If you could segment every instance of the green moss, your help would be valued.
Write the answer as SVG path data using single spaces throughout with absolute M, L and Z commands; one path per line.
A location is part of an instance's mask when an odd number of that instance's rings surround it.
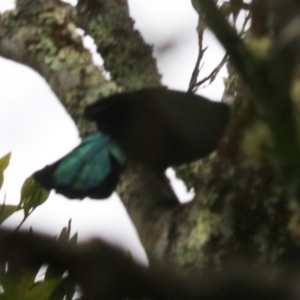
M 245 156 L 245 163 L 253 166 L 258 167 L 266 163 L 266 161 L 275 160 L 273 153 L 273 142 L 271 132 L 268 125 L 262 121 L 257 121 L 245 131 L 244 136 L 241 143 L 241 149 Z
M 114 7 L 95 16 L 88 25 L 88 31 L 94 38 L 105 63 L 105 69 L 109 71 L 112 77 L 118 85 L 125 89 L 138 89 L 147 86 L 155 86 L 160 85 L 160 77 L 157 70 L 154 58 L 152 56 L 152 47 L 146 45 L 138 32 L 133 29 L 133 22 L 128 16 L 124 17 L 124 11 L 116 4 Z
M 68 11 L 64 8 L 66 7 L 57 7 L 50 10 L 49 9 L 45 12 L 40 13 L 38 17 L 40 20 L 42 22 L 48 25 L 55 24 L 59 24 L 61 25 L 65 23 L 68 18 Z
M 193 228 L 191 232 L 189 237 L 189 241 L 187 247 L 189 249 L 197 249 L 198 251 L 211 239 L 212 235 L 216 232 L 216 228 L 220 225 L 221 217 L 219 214 L 212 213 L 212 212 L 206 209 L 205 209 L 198 212 L 196 218 L 197 216 L 196 224 Z
M 248 47 L 253 54 L 259 59 L 267 59 L 269 55 L 271 47 L 271 44 L 272 42 L 270 38 L 265 36 L 261 37 L 253 38 L 249 38 L 249 35 L 247 41 L 246 39 L 247 45 Z

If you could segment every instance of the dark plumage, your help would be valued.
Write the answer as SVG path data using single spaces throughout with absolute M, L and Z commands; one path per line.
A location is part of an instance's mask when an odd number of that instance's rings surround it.
M 187 163 L 205 157 L 214 150 L 228 123 L 230 114 L 228 106 L 223 103 L 210 101 L 202 97 L 191 94 L 159 88 L 150 88 L 134 92 L 118 94 L 102 99 L 87 107 L 85 113 L 87 118 L 96 122 L 100 133 L 88 137 L 76 148 L 69 154 L 55 163 L 35 173 L 34 177 L 40 184 L 48 189 L 54 189 L 58 192 L 70 198 L 106 198 L 113 192 L 127 160 L 140 162 L 149 166 L 158 172 L 162 172 L 169 166 Z

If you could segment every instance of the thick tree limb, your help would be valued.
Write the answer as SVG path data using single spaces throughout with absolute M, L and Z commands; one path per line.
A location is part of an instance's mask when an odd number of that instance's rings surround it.
M 133 27 L 133 22 L 129 16 L 126 1 L 80 1 L 76 9 L 58 0 L 32 1 L 18 0 L 16 10 L 7 12 L 0 16 L 0 55 L 29 66 L 38 72 L 44 77 L 77 125 L 81 135 L 85 135 L 95 130 L 94 124 L 86 122 L 82 117 L 85 106 L 98 98 L 115 92 L 120 89 L 136 89 L 149 86 L 160 85 L 160 78 L 152 54 L 152 48 L 144 43 L 140 35 Z M 163 204 L 156 209 L 157 204 L 176 198 L 165 179 L 160 177 L 141 166 L 135 166 L 127 169 L 118 191 L 135 223 L 145 240 L 145 245 L 165 245 L 165 240 L 170 226 L 169 207 Z M 78 25 L 85 29 L 88 33 L 92 34 L 105 61 L 105 66 L 119 85 L 105 79 L 101 71 L 93 64 L 91 55 L 83 46 L 81 38 L 75 30 Z M 150 228 L 157 226 L 163 222 L 163 226 L 154 231 L 157 235 L 145 234 L 151 232 Z M 165 246 L 160 248 L 160 252 L 165 252 Z M 145 218 L 141 216 L 151 216 L 151 218 Z M 161 237 L 157 232 L 163 232 Z
M 152 53 L 152 46 L 146 44 L 138 31 L 134 29 L 134 21 L 130 18 L 127 1 L 121 0 L 108 1 L 104 0 L 79 0 L 77 8 L 77 24 L 95 39 L 98 50 L 103 58 L 105 69 L 110 72 L 112 77 L 123 90 L 136 90 L 144 87 L 159 86 L 161 77 L 158 71 L 155 60 Z
M 108 82 L 104 77 L 99 69 L 93 64 L 91 56 L 88 50 L 83 47 L 81 38 L 76 31 L 76 27 L 73 22 L 75 12 L 72 7 L 59 1 L 32 2 L 27 6 L 20 0 L 17 9 L 13 11 L 9 11 L 0 16 L 0 55 L 26 65 L 34 69 L 44 77 L 76 123 L 79 127 L 82 134 L 90 130 L 91 124 L 88 124 L 83 120 L 82 115 L 85 105 L 95 100 L 101 95 L 107 95 L 116 90 L 116 85 L 112 82 Z
M 58 242 L 45 236 L 28 233 L 14 233 L 4 230 L 0 230 L 0 259 L 2 263 L 9 262 L 8 266 L 18 272 L 39 267 L 45 263 L 60 270 L 68 270 L 70 279 L 81 287 L 83 300 L 110 299 L 118 300 L 123 299 L 140 299 L 181 300 L 222 300 L 226 299 L 267 300 L 295 300 L 300 299 L 299 291 L 295 286 L 298 276 L 292 273 L 293 277 L 275 275 L 276 271 L 259 269 L 242 267 L 240 262 L 233 264 L 223 272 L 217 275 L 209 272 L 195 273 L 191 275 L 179 275 L 170 268 L 159 266 L 153 266 L 148 269 L 137 264 L 129 257 L 119 250 L 111 247 L 100 240 L 95 240 L 81 245 L 75 246 L 65 242 Z
M 129 90 L 161 85 L 160 81 L 161 77 L 156 66 L 156 62 L 152 55 L 152 47 L 146 44 L 138 31 L 134 29 L 134 23 L 129 15 L 127 2 L 123 0 L 105 1 L 107 0 L 81 0 L 78 2 L 77 15 L 77 24 L 93 37 L 100 53 L 104 60 L 105 69 L 110 72 L 111 76 L 123 90 Z M 172 221 L 172 207 L 168 203 L 176 203 L 176 197 L 169 185 L 168 181 L 160 174 L 156 174 L 151 170 L 139 164 L 132 164 L 126 170 L 118 187 L 117 191 L 126 207 L 127 210 L 137 228 L 143 244 L 148 252 L 157 257 L 164 257 L 169 241 L 169 232 Z

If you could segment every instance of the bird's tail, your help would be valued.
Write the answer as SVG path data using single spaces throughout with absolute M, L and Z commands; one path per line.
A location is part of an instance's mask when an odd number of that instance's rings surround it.
M 54 189 L 59 193 L 71 199 L 80 199 L 87 197 L 98 199 L 104 199 L 110 196 L 114 190 L 118 182 L 121 173 L 126 163 L 127 158 L 118 145 L 111 137 L 102 133 L 97 133 L 84 138 L 80 145 L 64 157 L 53 164 L 45 167 L 32 175 L 38 183 L 47 189 Z

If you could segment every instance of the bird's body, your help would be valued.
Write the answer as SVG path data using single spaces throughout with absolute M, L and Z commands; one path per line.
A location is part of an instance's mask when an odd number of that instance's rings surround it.
M 119 178 L 121 172 L 127 160 L 141 162 L 160 172 L 164 171 L 167 167 L 187 163 L 205 157 L 214 150 L 228 123 L 230 114 L 228 106 L 223 103 L 210 101 L 200 96 L 159 88 L 150 88 L 134 92 L 118 94 L 100 100 L 86 108 L 85 114 L 88 119 L 95 121 L 102 135 L 89 140 L 91 147 L 84 146 L 85 141 L 64 158 L 52 165 L 45 168 L 34 175 L 37 181 L 49 189 L 54 188 L 59 192 L 71 198 L 82 198 L 86 196 L 94 198 L 104 198 L 112 193 Z M 108 167 L 101 163 L 96 162 L 111 160 L 111 171 L 107 173 L 107 178 L 113 178 L 109 184 L 105 184 L 105 179 L 91 174 L 88 167 L 76 162 L 76 157 L 87 164 L 91 156 L 94 160 L 93 166 L 97 165 L 101 174 L 101 166 Z M 113 153 L 109 154 L 106 150 L 122 153 L 123 158 L 118 160 Z M 68 177 L 68 173 L 72 173 L 75 178 L 68 180 L 61 180 L 64 176 Z M 111 139 L 109 143 L 102 141 L 109 136 Z M 75 181 L 85 183 L 74 185 Z M 100 155 L 90 154 L 98 151 Z M 97 174 L 95 166 L 92 173 Z M 82 179 L 76 178 L 75 173 Z M 90 185 L 86 183 L 91 182 L 95 182 Z M 67 157 L 72 156 L 71 160 Z
M 85 114 L 88 118 L 97 122 L 98 129 L 114 137 L 128 157 L 132 160 L 138 161 L 156 168 L 164 169 L 172 165 L 178 165 L 196 160 L 209 154 L 215 147 L 226 126 L 229 119 L 229 107 L 223 103 L 210 101 L 202 97 L 190 94 L 158 88 L 152 88 L 130 93 L 118 94 L 99 101 L 87 107 Z

